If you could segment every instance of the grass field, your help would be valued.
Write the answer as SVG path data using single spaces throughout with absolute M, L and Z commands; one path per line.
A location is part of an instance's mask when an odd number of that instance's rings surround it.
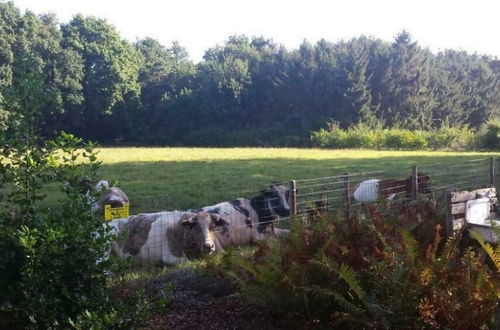
M 464 162 L 491 157 L 497 157 L 499 153 L 457 152 L 400 151 L 346 150 L 239 148 L 103 148 L 99 150 L 99 158 L 103 163 L 99 174 L 105 179 L 118 181 L 118 185 L 130 196 L 133 213 L 138 212 L 178 209 L 185 209 L 207 205 L 233 198 L 251 196 L 273 181 L 283 181 L 341 175 L 345 172 L 357 172 L 386 171 L 385 176 L 404 177 L 409 175 L 411 165 L 416 164 L 422 169 L 432 173 L 434 181 L 460 181 L 460 176 L 469 175 L 470 166 L 460 167 Z M 481 162 L 481 167 L 474 166 L 476 175 L 487 176 L 486 162 Z

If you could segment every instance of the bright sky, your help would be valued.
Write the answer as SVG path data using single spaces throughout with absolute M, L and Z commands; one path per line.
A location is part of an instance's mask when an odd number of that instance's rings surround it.
M 39 13 L 54 12 L 61 22 L 67 22 L 77 13 L 105 18 L 118 29 L 122 36 L 132 41 L 148 36 L 155 38 L 166 46 L 176 39 L 188 50 L 193 60 L 199 61 L 207 48 L 223 43 L 231 34 L 245 34 L 249 36 L 265 36 L 289 48 L 295 48 L 305 39 L 314 42 L 322 38 L 332 41 L 347 39 L 364 34 L 390 41 L 403 29 L 407 29 L 418 42 L 434 51 L 451 48 L 500 56 L 500 1 L 495 0 L 357 0 L 163 0 L 19 0 L 13 0 L 17 7 Z

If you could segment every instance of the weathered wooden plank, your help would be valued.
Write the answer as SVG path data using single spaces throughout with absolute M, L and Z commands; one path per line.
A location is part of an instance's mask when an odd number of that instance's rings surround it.
M 465 212 L 466 202 L 456 202 L 458 203 L 451 204 L 451 214 L 453 215 L 457 215 L 464 214 Z M 493 204 L 497 203 L 497 198 L 495 197 L 491 199 L 491 203 Z
M 446 190 L 445 194 L 446 204 L 447 202 L 446 209 L 445 228 L 445 237 L 449 237 L 453 235 L 453 216 L 451 213 L 451 192 Z
M 454 215 L 464 214 L 465 212 L 466 202 L 458 202 L 460 203 L 451 204 L 451 214 Z
M 457 231 L 461 229 L 465 224 L 465 218 L 458 218 L 453 220 L 453 231 Z
M 479 189 L 471 191 L 451 192 L 451 197 L 450 199 L 451 203 L 462 202 L 473 199 L 476 199 L 478 195 L 486 195 L 489 193 L 490 197 L 492 197 L 496 196 L 496 189 L 494 188 L 486 188 L 482 189 Z

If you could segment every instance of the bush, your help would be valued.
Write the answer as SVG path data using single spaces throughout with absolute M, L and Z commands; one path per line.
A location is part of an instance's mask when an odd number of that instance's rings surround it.
M 461 251 L 458 247 L 459 238 L 443 241 L 440 232 L 441 225 L 439 219 L 443 218 L 430 203 L 423 202 L 410 208 L 386 209 L 372 205 L 362 212 L 349 219 L 325 216 L 316 223 L 307 225 L 295 220 L 290 238 L 283 242 L 272 241 L 261 246 L 250 259 L 233 252 L 225 256 L 222 265 L 223 272 L 235 280 L 244 296 L 250 301 L 276 311 L 298 328 L 478 328 L 490 326 L 498 300 L 499 281 L 495 274 L 471 248 Z M 421 219 L 420 226 L 414 222 L 417 218 Z
M 336 122 L 332 122 L 328 124 L 328 130 L 324 129 L 320 129 L 320 130 L 312 133 L 311 139 L 314 144 L 321 147 L 326 148 L 344 148 L 349 147 L 347 144 L 347 140 L 348 136 L 346 131 L 340 128 L 339 124 Z
M 350 148 L 376 148 L 380 147 L 381 139 L 380 130 L 374 130 L 367 126 L 362 124 L 358 124 L 349 128 L 347 131 L 347 136 L 345 140 L 345 145 Z
M 382 149 L 411 150 L 423 150 L 428 148 L 435 149 L 464 150 L 470 150 L 475 148 L 476 133 L 471 129 L 464 127 L 450 127 L 444 126 L 438 129 L 430 131 L 414 131 L 394 128 L 388 129 L 382 129 L 380 126 L 374 129 L 362 124 L 358 124 L 350 127 L 346 130 L 341 129 L 338 124 L 329 124 L 329 129 L 321 129 L 317 131 L 313 131 L 311 135 L 311 139 L 314 145 L 323 148 L 359 148 Z M 493 138 L 495 129 L 491 126 L 488 139 L 484 139 L 491 142 L 482 144 L 494 144 Z
M 391 129 L 385 131 L 383 144 L 386 148 L 391 149 L 404 149 L 417 150 L 426 149 L 428 143 L 424 135 L 421 131 L 414 131 L 398 129 Z
M 485 124 L 481 130 L 481 147 L 492 150 L 500 150 L 500 119 L 492 119 Z
M 0 166 L 2 176 L 4 201 L 0 216 L 0 295 L 0 325 L 10 328 L 51 328 L 66 327 L 69 320 L 86 310 L 99 310 L 106 304 L 107 294 L 106 284 L 109 261 L 96 263 L 104 254 L 107 249 L 107 229 L 90 211 L 89 200 L 80 193 L 78 183 L 84 176 L 95 179 L 98 166 L 92 144 L 87 144 L 84 149 L 77 152 L 76 148 L 82 141 L 64 133 L 58 139 L 45 143 L 44 147 L 15 142 L 4 148 Z M 57 204 L 45 206 L 43 190 L 49 183 L 53 185 L 59 183 L 64 194 Z
M 427 138 L 429 142 L 428 146 L 433 149 L 467 150 L 473 150 L 475 147 L 475 143 L 476 135 L 474 131 L 466 127 L 455 127 L 443 126 L 438 129 L 433 130 L 427 133 Z

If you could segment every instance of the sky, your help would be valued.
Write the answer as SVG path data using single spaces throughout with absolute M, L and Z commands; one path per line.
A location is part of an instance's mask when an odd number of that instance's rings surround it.
M 28 9 L 38 14 L 50 12 L 55 13 L 61 23 L 68 22 L 77 13 L 105 18 L 114 25 L 123 37 L 132 41 L 148 36 L 156 39 L 167 46 L 176 39 L 187 49 L 194 62 L 200 61 L 206 49 L 222 43 L 231 35 L 240 34 L 270 38 L 290 49 L 298 47 L 304 39 L 314 43 L 322 38 L 333 41 L 366 35 L 392 42 L 395 35 L 404 29 L 410 32 L 414 40 L 436 52 L 449 48 L 458 49 L 500 57 L 500 0 L 488 0 L 455 1 L 443 0 L 343 0 L 246 0 L 143 0 L 137 1 L 116 0 L 13 0 L 17 7 L 23 10 Z

